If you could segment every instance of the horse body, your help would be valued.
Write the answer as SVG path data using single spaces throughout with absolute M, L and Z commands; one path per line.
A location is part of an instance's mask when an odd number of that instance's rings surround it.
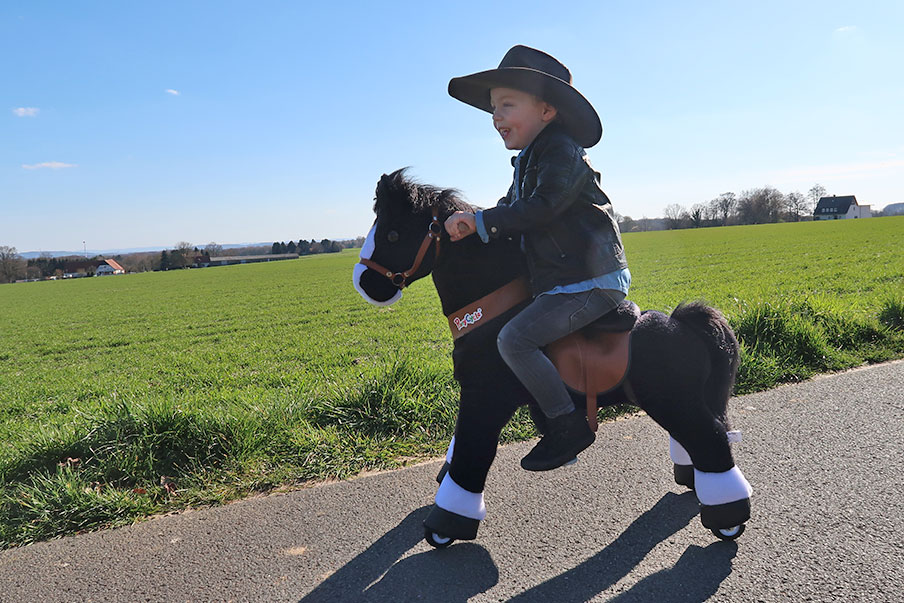
M 703 524 L 725 539 L 739 536 L 749 515 L 749 485 L 734 465 L 727 434 L 727 406 L 738 365 L 738 344 L 726 321 L 716 310 L 697 303 L 679 306 L 670 317 L 658 312 L 644 312 L 636 321 L 630 335 L 631 357 L 627 373 L 615 386 L 595 397 L 599 405 L 635 403 L 671 435 L 672 460 L 676 462 L 676 481 L 689 485 L 696 483 Z M 385 274 L 357 265 L 354 285 L 366 300 L 379 304 L 396 302 L 405 285 L 430 273 L 447 317 L 526 273 L 520 241 L 505 238 L 484 244 L 475 235 L 453 244 L 443 232 L 435 242 L 443 250 L 424 255 L 424 261 L 399 283 L 391 276 L 409 266 L 432 222 L 441 221 L 457 209 L 474 209 L 461 202 L 453 191 L 415 184 L 400 170 L 379 180 L 375 205 L 376 220 L 361 255 L 362 261 L 386 270 Z M 500 329 L 530 301 L 525 300 L 455 340 L 453 352 L 454 374 L 462 389 L 455 435 L 435 507 L 427 521 L 429 543 L 439 547 L 449 543 L 452 539 L 431 539 L 432 529 L 451 538 L 466 539 L 476 537 L 476 526 L 485 514 L 482 495 L 501 431 L 519 406 L 532 403 L 531 397 L 500 357 L 495 342 Z M 678 466 L 684 468 L 684 480 L 678 480 Z M 532 412 L 539 422 L 542 431 L 542 413 Z M 727 527 L 731 535 L 717 531 Z

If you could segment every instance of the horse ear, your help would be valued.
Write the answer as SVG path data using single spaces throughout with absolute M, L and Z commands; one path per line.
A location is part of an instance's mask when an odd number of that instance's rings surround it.
M 386 191 L 390 185 L 391 181 L 390 177 L 386 174 L 383 174 L 380 178 L 377 185 L 376 189 L 376 193 L 379 197 L 381 190 Z

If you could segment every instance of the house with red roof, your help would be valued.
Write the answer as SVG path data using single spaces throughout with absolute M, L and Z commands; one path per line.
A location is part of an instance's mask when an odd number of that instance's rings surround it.
M 63 266 L 64 278 L 74 278 L 95 275 L 99 276 L 110 275 L 125 274 L 125 270 L 119 263 L 112 259 L 105 259 L 103 260 L 85 260 L 68 262 Z

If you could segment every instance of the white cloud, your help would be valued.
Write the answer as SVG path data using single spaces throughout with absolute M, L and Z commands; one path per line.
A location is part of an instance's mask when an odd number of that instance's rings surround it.
M 35 117 L 39 112 L 39 108 L 29 107 L 19 107 L 12 110 L 14 114 L 20 117 Z
M 46 162 L 35 164 L 23 164 L 22 168 L 30 170 L 43 169 L 58 169 L 78 167 L 76 164 L 70 164 L 54 161 L 50 162 Z
M 855 26 L 843 26 L 838 28 L 834 31 L 837 33 L 847 33 L 851 32 L 856 31 L 857 27 Z
M 166 89 L 166 93 L 176 96 L 180 95 L 180 93 L 178 90 L 172 89 Z

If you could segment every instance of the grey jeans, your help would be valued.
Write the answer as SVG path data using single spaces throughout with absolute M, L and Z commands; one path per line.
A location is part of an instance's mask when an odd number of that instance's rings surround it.
M 532 395 L 545 415 L 551 418 L 572 412 L 575 407 L 556 369 L 540 348 L 585 326 L 616 307 L 625 298 L 625 294 L 617 290 L 603 289 L 594 289 L 577 293 L 544 294 L 539 296 L 504 326 L 498 335 L 497 344 L 500 354 L 510 368 Z

